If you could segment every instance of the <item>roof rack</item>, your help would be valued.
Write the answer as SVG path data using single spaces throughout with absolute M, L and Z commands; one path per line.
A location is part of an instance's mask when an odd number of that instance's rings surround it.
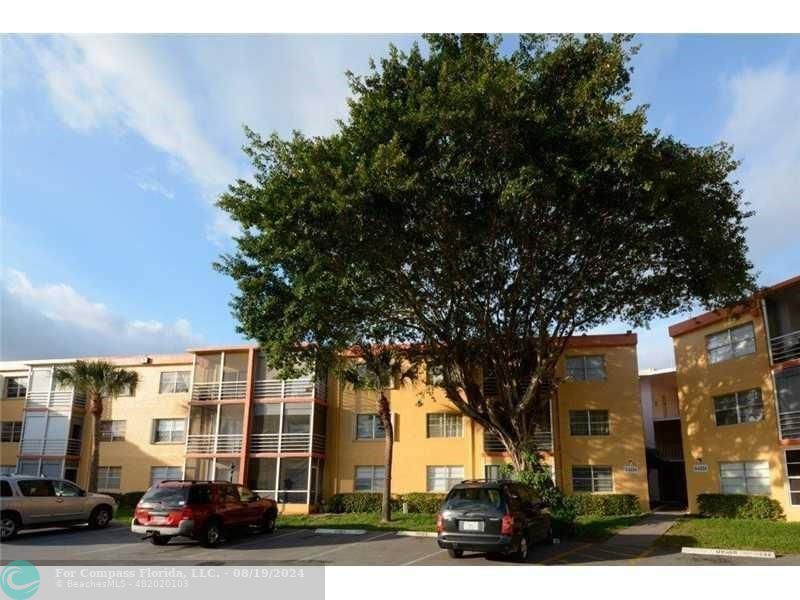
M 479 478 L 477 479 L 467 479 L 460 482 L 462 484 L 468 484 L 489 483 L 505 483 L 513 481 L 511 480 L 502 478 L 498 479 Z
M 158 481 L 158 486 L 162 483 L 172 482 L 187 483 L 196 484 L 200 483 L 205 484 L 231 484 L 236 485 L 236 483 L 234 482 L 222 480 L 199 480 L 191 479 L 193 480 L 183 479 L 164 479 Z

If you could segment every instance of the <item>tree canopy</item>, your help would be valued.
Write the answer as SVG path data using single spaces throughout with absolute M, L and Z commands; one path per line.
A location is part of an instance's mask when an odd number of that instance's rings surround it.
M 248 129 L 246 151 L 254 167 L 253 181 L 237 180 L 217 203 L 243 228 L 234 253 L 223 256 L 217 267 L 235 280 L 239 290 L 231 304 L 241 332 L 258 340 L 273 363 L 289 367 L 299 348 L 320 358 L 358 343 L 406 343 L 410 358 L 442 366 L 447 397 L 463 411 L 497 434 L 512 452 L 532 436 L 532 415 L 558 385 L 553 373 L 567 337 L 619 318 L 634 325 L 699 304 L 711 307 L 737 301 L 754 285 L 744 237 L 746 212 L 733 173 L 738 165 L 728 144 L 694 147 L 647 126 L 646 107 L 633 105 L 630 60 L 636 51 L 629 36 L 521 36 L 517 51 L 501 53 L 500 38 L 483 35 L 426 35 L 426 51 L 415 44 L 407 54 L 394 47 L 362 77 L 350 73 L 349 113 L 333 134 L 324 137 L 261 135 Z M 476 374 L 489 368 L 497 379 L 498 397 L 485 398 Z

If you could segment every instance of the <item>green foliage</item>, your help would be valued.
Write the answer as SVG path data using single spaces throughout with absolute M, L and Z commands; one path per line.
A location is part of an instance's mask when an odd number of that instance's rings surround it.
M 138 492 L 129 492 L 121 494 L 117 493 L 108 493 L 107 495 L 111 496 L 116 500 L 120 511 L 129 511 L 135 507 L 145 492 L 136 491 Z
M 231 304 L 242 334 L 257 340 L 273 365 L 289 369 L 301 357 L 323 365 L 356 343 L 397 344 L 412 362 L 421 361 L 442 367 L 444 391 L 454 406 L 503 439 L 514 456 L 533 437 L 535 420 L 557 383 L 555 369 L 569 336 L 618 319 L 638 325 L 678 310 L 737 302 L 754 287 L 745 244 L 745 210 L 733 174 L 737 166 L 729 146 L 694 147 L 647 127 L 646 108 L 633 104 L 630 87 L 632 47 L 628 36 L 522 36 L 516 52 L 502 54 L 499 37 L 480 35 L 428 35 L 426 53 L 416 46 L 406 53 L 394 48 L 364 76 L 351 75 L 349 113 L 334 133 L 324 137 L 261 135 L 247 129 L 246 151 L 253 165 L 253 176 L 235 181 L 217 203 L 242 228 L 233 254 L 222 256 L 216 268 L 231 276 L 239 290 Z M 478 377 L 485 367 L 497 377 L 498 401 L 486 399 Z
M 697 498 L 700 514 L 706 517 L 728 518 L 733 519 L 783 520 L 785 516 L 781 505 L 777 500 L 763 496 L 754 496 L 738 494 L 700 494 Z
M 369 492 L 357 492 L 353 493 L 342 493 L 331 496 L 325 504 L 324 507 L 326 511 L 334 513 L 357 513 L 380 512 L 382 503 L 382 494 Z M 393 498 L 391 502 L 393 511 L 399 507 L 399 503 L 397 499 Z
M 400 496 L 400 503 L 407 503 L 409 513 L 438 513 L 447 494 L 431 493 L 408 493 Z
M 106 399 L 115 397 L 126 391 L 134 394 L 138 381 L 138 374 L 134 371 L 129 371 L 116 366 L 105 360 L 91 361 L 77 360 L 74 364 L 68 367 L 58 368 L 55 372 L 55 379 L 60 385 L 73 387 L 77 392 L 84 394 L 90 398 Z
M 615 516 L 626 515 L 634 515 L 640 513 L 641 511 L 637 495 L 631 494 L 587 494 L 579 493 L 566 498 L 567 504 L 573 507 L 577 515 Z
M 771 550 L 779 554 L 800 554 L 800 522 L 791 522 L 745 519 L 715 518 L 689 518 L 682 519 L 665 534 L 657 540 L 657 544 L 680 548 L 685 546 L 692 547 Z

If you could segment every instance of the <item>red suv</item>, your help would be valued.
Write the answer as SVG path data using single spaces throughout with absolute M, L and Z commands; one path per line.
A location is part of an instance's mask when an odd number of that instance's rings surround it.
M 165 545 L 175 536 L 187 537 L 198 540 L 203 546 L 212 547 L 217 545 L 223 537 L 232 531 L 253 528 L 266 533 L 274 531 L 277 517 L 277 505 L 273 500 L 262 498 L 241 485 L 226 482 L 165 480 L 150 488 L 137 504 L 131 526 L 132 533 L 145 534 L 156 545 Z

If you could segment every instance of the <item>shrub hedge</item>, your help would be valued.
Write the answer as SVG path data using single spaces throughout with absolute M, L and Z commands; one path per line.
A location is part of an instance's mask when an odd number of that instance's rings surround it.
M 353 493 L 342 493 L 333 495 L 322 505 L 325 512 L 338 513 L 378 512 L 381 510 L 382 494 L 370 492 L 355 492 Z M 424 493 L 411 493 L 404 495 L 393 497 L 391 501 L 393 511 L 401 510 L 403 502 L 408 502 L 409 513 L 434 513 L 438 511 L 445 496 L 444 494 Z
M 119 509 L 133 509 L 138 503 L 140 499 L 144 494 L 144 491 L 137 491 L 135 492 L 130 492 L 121 494 L 117 493 L 109 493 L 106 495 L 112 496 L 117 502 Z
M 637 514 L 641 512 L 637 495 L 631 494 L 597 494 L 579 493 L 565 498 L 565 503 L 573 508 L 577 515 L 615 516 Z
M 741 494 L 699 494 L 697 498 L 700 514 L 707 517 L 771 520 L 775 521 L 784 519 L 785 515 L 779 502 L 771 498 L 762 496 L 753 496 Z
M 447 494 L 435 493 L 409 493 L 402 495 L 399 499 L 401 504 L 407 503 L 409 513 L 434 513 L 438 512 Z

